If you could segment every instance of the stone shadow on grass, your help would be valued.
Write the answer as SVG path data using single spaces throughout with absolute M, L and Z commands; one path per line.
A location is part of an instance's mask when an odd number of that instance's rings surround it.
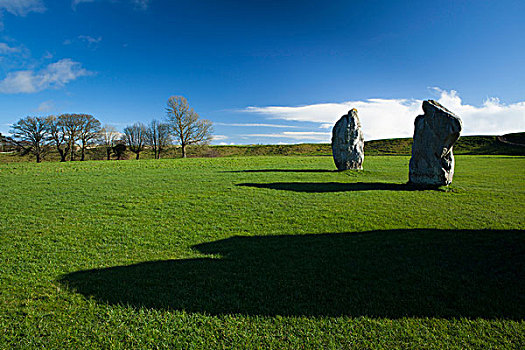
M 336 169 L 331 170 L 325 169 L 255 169 L 251 170 L 243 170 L 229 171 L 225 171 L 223 172 L 234 173 L 266 173 L 270 172 L 287 173 L 333 173 L 340 172 Z
M 350 183 L 328 182 L 277 182 L 273 183 L 240 183 L 235 186 L 241 186 L 279 190 L 299 192 L 319 193 L 326 192 L 368 191 L 375 190 L 392 191 L 410 191 L 433 190 L 441 190 L 437 187 L 416 186 L 408 183 L 397 184 L 399 183 L 361 182 Z
M 371 231 L 360 233 L 235 237 L 197 245 L 193 247 L 197 252 L 214 256 L 190 259 L 151 261 L 130 265 L 74 272 L 62 277 L 60 281 L 72 290 L 103 303 L 168 310 L 182 310 L 217 315 L 226 314 L 304 316 L 358 316 L 400 318 L 404 317 L 477 318 L 522 320 L 525 316 L 525 260 L 525 236 L 521 230 L 433 230 L 413 229 L 400 230 Z

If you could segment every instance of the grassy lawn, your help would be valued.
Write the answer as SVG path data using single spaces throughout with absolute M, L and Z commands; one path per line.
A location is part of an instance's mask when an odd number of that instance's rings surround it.
M 363 172 L 336 172 L 332 157 L 246 157 L 47 163 L 0 163 L 0 348 L 292 348 L 525 348 L 525 157 L 460 155 L 456 157 L 456 172 L 452 187 L 418 192 L 404 185 L 408 177 L 408 156 L 367 156 Z

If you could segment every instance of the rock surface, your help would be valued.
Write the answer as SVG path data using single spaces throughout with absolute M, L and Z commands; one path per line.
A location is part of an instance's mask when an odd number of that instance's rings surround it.
M 358 169 L 362 169 L 362 166 L 364 158 L 364 138 L 361 129 L 361 124 L 358 117 L 356 109 L 352 109 L 338 120 L 335 125 L 332 132 L 332 151 L 335 164 L 338 170 Z
M 430 186 L 438 186 L 449 185 L 452 181 L 454 170 L 453 146 L 458 139 L 462 128 L 462 122 L 460 118 L 434 100 L 423 101 L 424 115 L 417 116 L 415 120 L 415 126 L 413 139 L 412 154 L 409 165 L 409 183 L 417 185 Z

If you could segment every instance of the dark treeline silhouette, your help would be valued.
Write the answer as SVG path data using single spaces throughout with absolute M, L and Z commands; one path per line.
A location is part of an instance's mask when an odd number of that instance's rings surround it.
M 109 125 L 102 126 L 100 121 L 92 115 L 84 114 L 63 114 L 56 116 L 26 116 L 11 126 L 11 137 L 0 136 L 0 144 L 2 150 L 17 151 L 22 155 L 31 154 L 40 162 L 52 151 L 57 151 L 61 162 L 72 161 L 79 155 L 81 161 L 86 160 L 86 150 L 99 147 L 104 148 L 107 161 L 113 153 L 117 160 L 123 159 L 126 149 L 134 153 L 138 160 L 141 152 L 148 148 L 153 151 L 155 159 L 160 159 L 161 155 L 174 141 L 181 145 L 182 157 L 186 157 L 186 146 L 193 144 L 207 144 L 211 139 L 212 125 L 210 121 L 202 119 L 188 104 L 187 100 L 180 96 L 171 96 L 167 103 L 165 123 L 155 119 L 148 125 L 138 122 L 125 127 L 122 133 L 118 132 L 115 128 Z

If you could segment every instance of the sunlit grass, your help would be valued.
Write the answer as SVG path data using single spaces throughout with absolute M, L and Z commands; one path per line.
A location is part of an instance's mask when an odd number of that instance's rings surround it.
M 488 156 L 458 156 L 453 186 L 431 191 L 415 191 L 405 186 L 408 175 L 408 157 L 366 157 L 364 172 L 337 172 L 330 157 L 297 157 L 293 156 L 63 163 L 16 163 L 0 165 L 0 260 L 0 348 L 24 347 L 207 348 L 347 348 L 351 347 L 522 348 L 525 342 L 524 270 L 525 159 L 520 157 Z

